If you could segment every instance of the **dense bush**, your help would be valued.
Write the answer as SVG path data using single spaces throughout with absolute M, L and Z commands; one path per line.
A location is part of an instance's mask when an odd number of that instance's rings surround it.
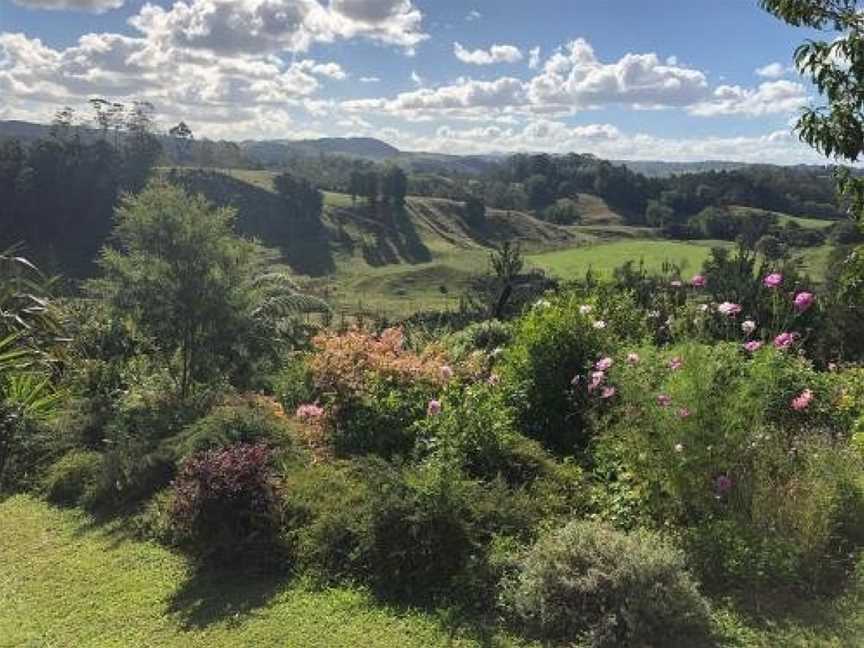
M 49 501 L 62 506 L 72 506 L 78 504 L 87 505 L 97 485 L 102 465 L 102 457 L 98 452 L 82 450 L 75 450 L 66 454 L 48 468 L 42 480 L 42 490 Z
M 248 395 L 232 398 L 225 404 L 217 406 L 204 416 L 187 426 L 170 440 L 169 444 L 179 460 L 183 460 L 196 453 L 207 450 L 219 449 L 239 443 L 248 444 L 264 443 L 271 446 L 286 447 L 291 445 L 286 415 L 279 404 L 273 400 L 258 396 Z
M 271 451 L 264 445 L 239 444 L 229 447 L 196 454 L 185 461 L 173 485 L 173 499 L 171 513 L 177 534 L 198 557 L 205 560 L 237 562 L 254 562 L 276 547 L 281 523 L 281 509 L 274 476 L 269 465 Z
M 596 646 L 648 645 L 703 645 L 710 609 L 686 570 L 684 554 L 658 535 L 644 531 L 625 534 L 595 522 L 575 521 L 562 528 L 546 533 L 518 559 L 514 574 L 504 580 L 501 598 L 508 613 L 531 633 L 541 638 L 570 642 L 583 641 Z
M 608 431 L 599 440 L 596 455 L 600 472 L 609 476 L 619 504 L 626 501 L 624 523 L 647 519 L 658 525 L 674 522 L 692 536 L 689 546 L 700 569 L 718 584 L 731 574 L 738 580 L 770 585 L 808 581 L 836 557 L 837 547 L 857 545 L 862 525 L 848 524 L 860 510 L 859 457 L 848 449 L 842 436 L 851 417 L 838 408 L 839 389 L 790 352 L 764 348 L 752 355 L 736 346 L 687 344 L 666 350 L 644 349 L 612 360 L 607 383 L 615 388 L 619 407 L 603 416 Z M 616 517 L 607 494 L 607 511 Z
M 552 301 L 541 301 L 518 322 L 511 345 L 505 351 L 501 368 L 503 386 L 515 411 L 519 428 L 529 436 L 560 452 L 572 452 L 578 447 L 584 446 L 590 436 L 589 423 L 585 415 L 589 400 L 583 391 L 573 390 L 573 378 L 587 372 L 611 343 L 610 324 L 606 319 L 607 315 L 601 307 L 574 297 Z

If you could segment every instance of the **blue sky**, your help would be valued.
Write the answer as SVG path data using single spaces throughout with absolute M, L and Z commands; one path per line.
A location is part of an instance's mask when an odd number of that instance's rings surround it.
M 380 137 L 404 149 L 460 153 L 529 150 L 590 152 L 612 158 L 685 160 L 726 159 L 787 163 L 820 159 L 790 134 L 790 126 L 801 106 L 813 100 L 813 89 L 790 68 L 794 47 L 815 33 L 786 26 L 758 8 L 756 0 L 433 0 L 186 0 L 182 2 L 127 0 L 0 0 L 0 118 L 46 121 L 60 105 L 79 107 L 85 116 L 87 99 L 98 96 L 122 102 L 145 98 L 155 105 L 163 129 L 185 119 L 199 137 L 249 139 L 360 135 Z

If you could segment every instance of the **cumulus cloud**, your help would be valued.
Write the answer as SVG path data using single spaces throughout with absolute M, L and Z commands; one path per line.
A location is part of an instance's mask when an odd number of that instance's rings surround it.
M 528 64 L 530 69 L 536 69 L 539 67 L 541 59 L 540 55 L 541 51 L 540 46 L 535 46 L 529 50 L 529 62 Z
M 792 70 L 792 68 L 787 67 L 778 62 L 773 62 L 754 70 L 754 73 L 758 76 L 771 79 L 777 79 L 782 77 Z
M 635 108 L 687 107 L 713 98 L 705 76 L 700 70 L 662 62 L 656 54 L 627 54 L 617 61 L 605 63 L 598 59 L 590 45 L 583 39 L 577 39 L 552 54 L 532 78 L 525 80 L 507 76 L 489 82 L 462 78 L 451 84 L 398 95 L 393 99 L 382 98 L 360 103 L 348 101 L 349 109 L 357 110 L 359 105 L 374 105 L 378 109 L 413 119 L 427 117 L 441 111 L 467 118 L 488 118 L 505 113 L 558 115 L 621 103 Z M 456 42 L 453 49 L 458 56 L 489 62 L 494 49 L 468 52 Z M 539 47 L 530 53 L 539 66 Z
M 318 75 L 328 77 L 337 80 L 345 80 L 348 76 L 347 72 L 337 63 L 333 62 L 324 63 L 320 63 L 307 59 L 298 63 L 297 67 L 302 70 Z
M 583 108 L 608 104 L 624 104 L 654 106 L 684 106 L 702 98 L 709 92 L 705 74 L 698 70 L 661 62 L 656 53 L 636 54 L 628 53 L 616 62 L 606 63 L 599 61 L 589 43 L 581 38 L 571 42 L 547 59 L 540 74 L 529 82 L 529 95 L 533 103 L 540 105 L 574 106 Z
M 124 0 L 13 0 L 13 3 L 23 7 L 46 10 L 61 10 L 80 11 L 92 13 L 103 13 L 110 10 L 119 8 L 124 4 Z
M 808 93 L 802 84 L 785 80 L 762 82 L 756 89 L 749 89 L 734 85 L 721 85 L 716 88 L 710 100 L 698 103 L 688 109 L 692 114 L 702 116 L 733 115 L 758 116 L 770 114 L 795 112 L 808 102 Z
M 297 52 L 306 51 L 314 42 L 332 42 L 338 39 L 364 38 L 401 47 L 410 52 L 429 36 L 421 31 L 422 14 L 410 0 L 332 0 L 326 7 L 318 0 L 192 0 L 188 3 L 177 2 L 169 9 L 148 3 L 129 22 L 152 41 L 168 43 L 181 47 L 204 49 L 214 52 L 258 54 L 286 50 Z
M 825 162 L 812 149 L 802 144 L 788 131 L 779 131 L 748 137 L 673 138 L 659 137 L 642 133 L 625 133 L 612 124 L 592 124 L 572 126 L 562 122 L 540 118 L 518 127 L 485 126 L 460 129 L 445 125 L 437 128 L 432 136 L 419 136 L 403 131 L 394 134 L 391 142 L 404 149 L 467 154 L 476 154 L 492 152 L 523 152 L 540 151 L 560 153 L 572 152 L 589 153 L 608 159 L 691 161 L 718 159 L 760 163 L 768 162 L 795 163 L 805 162 L 814 163 Z
M 477 65 L 487 65 L 499 63 L 514 63 L 520 61 L 523 57 L 522 52 L 516 46 L 504 44 L 505 45 L 493 44 L 488 50 L 478 49 L 471 51 L 467 50 L 459 42 L 454 42 L 454 54 L 456 58 L 465 63 Z

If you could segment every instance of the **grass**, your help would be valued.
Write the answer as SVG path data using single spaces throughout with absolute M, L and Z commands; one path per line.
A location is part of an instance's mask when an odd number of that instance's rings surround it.
M 456 309 L 459 297 L 473 276 L 486 270 L 490 249 L 504 240 L 520 241 L 529 263 L 564 279 L 582 278 L 589 267 L 601 275 L 610 276 L 613 269 L 626 261 L 643 259 L 650 269 L 659 269 L 665 260 L 682 265 L 685 272 L 697 272 L 713 245 L 729 243 L 710 241 L 679 242 L 660 239 L 655 228 L 625 226 L 623 219 L 598 197 L 581 193 L 578 202 L 582 218 L 580 225 L 563 227 L 539 221 L 528 213 L 506 210 L 487 210 L 487 225 L 478 227 L 464 222 L 461 203 L 442 199 L 410 197 L 403 212 L 388 212 L 387 208 L 370 209 L 362 198 L 354 204 L 348 194 L 325 191 L 323 217 L 314 223 L 297 223 L 289 238 L 267 242 L 281 250 L 284 261 L 299 274 L 312 277 L 306 284 L 332 304 L 339 318 L 363 311 L 371 316 L 400 318 L 421 310 Z M 284 207 L 272 190 L 273 171 L 216 169 L 230 178 L 222 183 L 203 175 L 195 189 L 238 208 L 238 220 L 255 236 L 262 224 L 283 217 Z M 801 253 L 809 272 L 819 281 L 824 275 L 828 249 L 816 248 Z M 825 227 L 826 221 L 778 215 L 807 227 Z
M 644 261 L 647 268 L 658 271 L 666 261 L 679 265 L 685 273 L 694 273 L 699 270 L 710 252 L 710 247 L 729 245 L 721 241 L 698 241 L 680 242 L 664 240 L 621 240 L 601 244 L 590 244 L 568 249 L 530 255 L 527 258 L 529 262 L 563 279 L 571 279 L 582 278 L 589 269 L 602 276 L 611 276 L 613 270 L 627 260 Z
M 117 525 L 96 526 L 81 513 L 58 510 L 27 496 L 15 496 L 0 503 L 3 526 L 0 541 L 0 647 L 30 646 L 125 647 L 143 646 L 178 647 L 276 646 L 289 647 L 326 646 L 330 647 L 475 646 L 481 643 L 466 631 L 451 627 L 443 615 L 385 607 L 363 590 L 348 588 L 318 590 L 266 576 L 196 575 L 183 558 L 156 545 L 127 539 Z M 516 645 L 509 638 L 500 636 L 494 638 L 498 645 Z
M 457 624 L 446 611 L 426 611 L 388 607 L 361 589 L 340 586 L 318 591 L 303 583 L 266 575 L 197 574 L 182 557 L 152 543 L 130 539 L 118 522 L 99 526 L 81 512 L 57 509 L 29 496 L 15 496 L 0 502 L 3 530 L 0 543 L 0 648 L 27 646 L 124 647 L 151 646 L 193 648 L 200 647 L 279 646 L 285 648 L 313 646 L 344 647 L 520 646 L 525 644 L 504 633 L 487 628 L 481 631 Z M 715 601 L 713 619 L 714 646 L 774 648 L 844 648 L 864 645 L 864 587 L 858 585 L 836 599 L 800 599 L 768 596 L 745 607 L 731 601 Z

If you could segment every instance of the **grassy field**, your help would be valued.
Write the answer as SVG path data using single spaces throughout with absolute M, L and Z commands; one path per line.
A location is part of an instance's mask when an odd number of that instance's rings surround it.
M 666 261 L 681 266 L 684 275 L 698 271 L 709 254 L 711 247 L 729 244 L 725 242 L 711 241 L 681 242 L 662 240 L 621 240 L 599 244 L 589 244 L 574 248 L 530 255 L 527 258 L 530 263 L 564 279 L 584 278 L 585 274 L 589 269 L 602 276 L 611 276 L 613 270 L 626 260 L 631 259 L 637 262 L 643 260 L 647 268 L 658 271 Z
M 100 647 L 271 647 L 427 647 L 518 646 L 526 644 L 498 631 L 477 629 L 457 622 L 447 612 L 396 608 L 382 603 L 363 590 L 344 587 L 317 591 L 306 585 L 270 576 L 196 574 L 183 558 L 156 545 L 129 539 L 117 523 L 98 526 L 80 512 L 58 510 L 28 496 L 15 496 L 0 503 L 3 530 L 0 539 L 0 647 L 44 646 L 77 648 Z M 855 588 L 840 598 L 806 603 L 768 598 L 758 604 L 759 620 L 723 602 L 714 606 L 714 646 L 778 648 L 838 648 L 864 645 L 864 595 Z
M 371 210 L 362 199 L 354 203 L 347 194 L 325 191 L 323 218 L 314 226 L 298 227 L 289 240 L 279 242 L 285 261 L 300 275 L 309 275 L 308 286 L 332 303 L 338 316 L 364 311 L 373 316 L 403 317 L 420 310 L 457 308 L 459 296 L 473 276 L 487 269 L 490 249 L 505 240 L 520 241 L 529 263 L 563 279 L 581 278 L 589 268 L 605 277 L 627 260 L 644 260 L 649 269 L 659 269 L 665 261 L 681 265 L 685 274 L 697 272 L 712 246 L 729 244 L 712 241 L 675 242 L 660 238 L 656 229 L 630 226 L 599 197 L 581 193 L 578 202 L 582 218 L 580 225 L 563 227 L 543 222 L 524 212 L 487 209 L 487 225 L 478 227 L 464 221 L 461 203 L 442 199 L 410 197 L 403 211 L 394 211 L 382 206 Z M 284 207 L 272 190 L 273 171 L 221 170 L 231 181 L 223 184 L 203 177 L 198 188 L 217 201 L 226 201 L 238 208 L 238 220 L 251 226 L 284 217 Z M 823 277 L 828 247 L 801 252 L 809 273 L 819 280 Z M 830 222 L 777 215 L 807 227 L 823 227 Z
M 449 626 L 441 615 L 389 608 L 359 589 L 337 588 L 319 591 L 273 578 L 248 576 L 200 576 L 191 571 L 184 559 L 157 546 L 127 539 L 117 526 L 92 526 L 84 515 L 55 509 L 27 497 L 13 497 L 0 504 L 3 529 L 0 538 L 0 644 L 4 648 L 28 646 L 84 647 L 224 647 L 233 646 L 328 647 L 481 646 L 468 632 Z M 494 638 L 498 645 L 516 645 L 504 636 Z

